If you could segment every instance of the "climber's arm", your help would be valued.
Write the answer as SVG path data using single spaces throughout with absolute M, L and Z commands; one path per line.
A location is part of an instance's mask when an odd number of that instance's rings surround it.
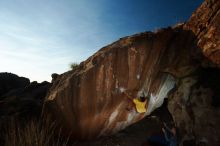
M 126 96 L 127 98 L 133 101 L 133 98 L 125 92 L 123 92 Z

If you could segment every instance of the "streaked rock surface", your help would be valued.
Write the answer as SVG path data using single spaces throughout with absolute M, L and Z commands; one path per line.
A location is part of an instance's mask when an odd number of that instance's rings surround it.
M 175 81 L 171 74 L 180 77 L 185 76 L 197 69 L 199 52 L 195 56 L 195 48 L 192 44 L 194 38 L 190 31 L 182 31 L 182 25 L 175 28 L 162 29 L 157 32 L 147 32 L 128 37 L 123 38 L 116 42 L 108 46 L 103 48 L 80 65 L 76 70 L 67 72 L 61 75 L 55 80 L 51 89 L 47 97 L 47 105 L 54 115 L 68 131 L 72 131 L 72 134 L 77 138 L 87 139 L 114 133 L 138 121 L 150 113 L 161 105 L 168 92 L 174 87 Z M 134 107 L 131 111 L 126 109 L 133 106 L 132 104 L 122 92 L 123 90 L 133 97 L 138 97 L 143 93 L 150 96 L 150 100 L 146 114 L 138 114 Z
M 218 45 L 214 46 L 216 51 L 210 55 L 207 51 L 211 51 L 212 47 L 206 48 L 207 44 L 218 42 L 214 40 L 219 38 L 218 32 L 213 35 L 209 35 L 210 39 L 206 42 L 205 34 L 209 32 L 213 29 L 212 24 L 217 30 L 220 25 L 215 25 L 218 21 L 218 17 L 219 2 L 216 0 L 211 5 L 217 9 L 217 14 L 213 17 L 215 12 L 210 10 L 199 19 L 200 12 L 210 8 L 206 6 L 210 1 L 203 3 L 186 24 L 179 24 L 173 27 L 158 30 L 157 32 L 146 32 L 123 38 L 101 49 L 96 53 L 85 61 L 80 64 L 78 68 L 60 75 L 53 82 L 52 87 L 47 96 L 45 107 L 56 121 L 62 125 L 67 136 L 71 133 L 72 137 L 78 139 L 89 139 L 111 134 L 115 133 L 138 121 L 148 115 L 162 104 L 164 99 L 173 88 L 179 89 L 179 81 L 187 77 L 198 73 L 201 68 L 219 65 Z M 122 92 L 126 92 L 133 97 L 137 97 L 143 94 L 148 95 L 150 98 L 147 111 L 144 115 L 137 112 L 132 104 Z M 213 22 L 199 32 L 204 32 L 204 35 L 197 33 L 197 29 L 201 29 L 199 24 L 208 23 L 208 21 Z M 191 92 L 191 88 L 184 88 L 184 95 Z M 176 113 L 171 111 L 175 119 Z

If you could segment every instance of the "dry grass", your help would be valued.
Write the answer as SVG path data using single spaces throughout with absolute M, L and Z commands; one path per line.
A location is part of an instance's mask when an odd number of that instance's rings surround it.
M 64 139 L 60 137 L 61 130 L 57 133 L 59 134 L 55 134 L 56 125 L 53 121 L 53 123 L 48 122 L 48 120 L 41 122 L 38 120 L 31 120 L 30 122 L 21 124 L 22 123 L 19 123 L 15 120 L 11 120 L 7 127 L 5 131 L 6 132 L 5 135 L 4 146 L 66 146 L 68 142 L 68 139 Z

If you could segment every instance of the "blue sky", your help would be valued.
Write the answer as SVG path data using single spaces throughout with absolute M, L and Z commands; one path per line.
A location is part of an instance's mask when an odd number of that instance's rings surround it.
M 203 0 L 0 0 L 0 72 L 10 72 L 30 78 L 32 81 L 36 80 L 40 82 L 44 80 L 51 81 L 51 73 L 62 73 L 68 70 L 71 62 L 80 62 L 86 59 L 102 47 L 113 42 L 122 37 L 145 31 L 154 30 L 158 28 L 173 25 L 176 23 L 186 21 L 194 10 L 201 4 Z

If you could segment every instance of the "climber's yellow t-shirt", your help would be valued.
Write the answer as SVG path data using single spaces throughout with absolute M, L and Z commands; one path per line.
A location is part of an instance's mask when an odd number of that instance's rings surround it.
M 145 113 L 147 111 L 146 106 L 147 100 L 143 102 L 140 101 L 136 98 L 134 98 L 133 101 L 136 107 L 137 112 L 141 113 Z

